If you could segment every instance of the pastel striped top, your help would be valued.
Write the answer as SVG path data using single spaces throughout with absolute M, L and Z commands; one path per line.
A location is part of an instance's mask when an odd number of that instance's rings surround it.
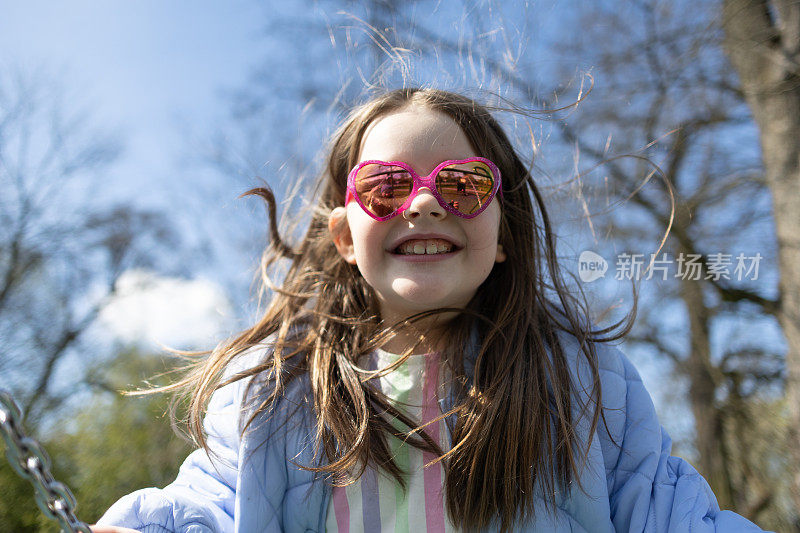
M 428 468 L 422 466 L 435 459 L 434 455 L 403 443 L 400 439 L 389 437 L 389 446 L 400 469 L 406 473 L 407 487 L 405 491 L 393 478 L 384 472 L 368 467 L 356 482 L 346 487 L 334 487 L 327 515 L 326 531 L 346 533 L 389 531 L 400 533 L 417 532 L 439 533 L 457 531 L 447 518 L 443 503 L 444 468 L 438 463 Z M 380 379 L 381 390 L 390 398 L 396 401 L 413 419 L 427 422 L 442 414 L 438 402 L 439 369 L 438 354 L 411 355 L 404 364 Z M 428 434 L 446 450 L 450 446 L 448 433 L 444 420 L 427 427 Z M 377 349 L 372 358 L 372 368 L 384 368 L 399 356 Z

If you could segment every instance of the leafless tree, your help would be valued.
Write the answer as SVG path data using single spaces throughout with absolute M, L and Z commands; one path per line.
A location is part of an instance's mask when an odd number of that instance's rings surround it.
M 47 74 L 1 73 L 0 78 L 0 370 L 3 387 L 12 389 L 30 422 L 36 422 L 79 389 L 85 364 L 98 354 L 84 334 L 114 293 L 117 279 L 128 267 L 153 265 L 154 249 L 170 237 L 159 214 L 103 199 L 104 184 L 120 152 L 120 142 L 113 136 L 90 127 L 87 113 L 77 108 L 74 99 L 65 94 Z
M 780 275 L 780 296 L 777 314 L 787 342 L 785 398 L 790 420 L 790 448 L 793 453 L 795 505 L 800 509 L 800 236 L 800 131 L 800 3 L 784 0 L 724 0 L 722 7 L 722 18 L 725 35 L 725 48 L 740 78 L 743 91 L 760 131 L 760 141 L 766 180 L 772 194 L 774 220 L 777 234 Z
M 786 486 L 773 482 L 776 472 L 743 478 L 741 471 L 768 472 L 770 461 L 786 465 L 785 457 L 773 455 L 769 461 L 740 453 L 756 436 L 746 430 L 757 426 L 743 422 L 753 414 L 744 406 L 773 404 L 779 397 L 776 391 L 782 377 L 783 350 L 779 342 L 765 342 L 770 328 L 758 325 L 773 322 L 779 302 L 769 278 L 775 275 L 770 206 L 750 116 L 721 48 L 721 31 L 713 6 L 692 5 L 693 19 L 686 19 L 680 2 L 622 2 L 609 9 L 584 10 L 578 49 L 595 63 L 601 105 L 588 103 L 562 131 L 589 161 L 601 162 L 609 158 L 609 143 L 615 152 L 642 155 L 660 166 L 662 174 L 637 191 L 647 170 L 639 159 L 626 166 L 610 160 L 600 166 L 610 177 L 613 198 L 630 198 L 627 209 L 612 218 L 615 245 L 630 250 L 656 250 L 658 233 L 670 227 L 670 235 L 660 252 L 672 259 L 698 257 L 699 276 L 661 281 L 632 338 L 655 348 L 654 352 L 671 357 L 677 375 L 688 385 L 687 400 L 694 417 L 698 467 L 711 483 L 721 503 L 763 523 L 763 513 L 779 514 L 785 506 Z M 760 254 L 760 282 L 734 274 L 735 258 L 744 251 L 749 258 Z M 723 257 L 732 260 L 729 274 L 714 275 L 712 263 Z M 665 302 L 680 302 L 677 313 L 664 314 Z M 737 331 L 744 323 L 749 325 L 746 335 Z M 599 139 L 598 129 L 614 139 Z M 626 38 L 607 39 L 609 32 Z

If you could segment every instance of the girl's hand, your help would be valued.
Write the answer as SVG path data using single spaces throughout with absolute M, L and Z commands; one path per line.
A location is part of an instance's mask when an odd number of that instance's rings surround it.
M 137 531 L 132 529 L 114 526 L 98 526 L 90 526 L 91 531 L 94 533 L 140 533 Z

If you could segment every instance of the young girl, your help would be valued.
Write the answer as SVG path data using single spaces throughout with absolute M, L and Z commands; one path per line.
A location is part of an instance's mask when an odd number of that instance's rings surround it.
M 670 455 L 670 440 L 658 423 L 650 398 L 630 361 L 606 342 L 622 336 L 590 329 L 584 310 L 565 288 L 557 265 L 554 238 L 539 190 L 502 129 L 485 108 L 466 97 L 433 89 L 402 89 L 385 94 L 354 110 L 336 134 L 319 188 L 321 194 L 303 243 L 295 251 L 280 240 L 274 222 L 274 201 L 268 189 L 254 189 L 271 204 L 272 245 L 265 255 L 264 270 L 283 256 L 292 262 L 281 287 L 273 287 L 275 295 L 262 320 L 213 354 L 177 387 L 192 388 L 190 425 L 202 448 L 189 455 L 175 481 L 164 489 L 143 489 L 120 499 L 99 522 L 147 532 L 182 531 L 292 532 L 315 531 L 751 531 L 759 528 L 731 511 L 720 511 L 708 484 L 689 464 Z M 96 525 L 97 532 L 122 530 Z

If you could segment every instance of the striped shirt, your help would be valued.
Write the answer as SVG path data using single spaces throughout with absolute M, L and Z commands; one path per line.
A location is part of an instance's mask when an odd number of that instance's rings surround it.
M 444 473 L 440 462 L 425 469 L 423 465 L 435 459 L 434 454 L 424 452 L 393 437 L 389 437 L 389 447 L 396 463 L 406 475 L 407 486 L 406 491 L 387 473 L 368 467 L 357 481 L 347 487 L 334 487 L 327 515 L 326 530 L 330 532 L 353 533 L 362 532 L 393 531 L 398 533 L 419 532 L 440 533 L 457 531 L 448 519 L 443 504 L 443 489 Z M 439 369 L 438 354 L 411 355 L 404 364 L 380 379 L 380 385 L 383 392 L 416 421 L 429 422 L 441 414 L 438 402 Z M 449 446 L 449 436 L 444 420 L 426 427 L 428 434 L 446 450 Z M 378 368 L 383 368 L 398 357 L 382 350 L 377 350 L 372 359 Z

